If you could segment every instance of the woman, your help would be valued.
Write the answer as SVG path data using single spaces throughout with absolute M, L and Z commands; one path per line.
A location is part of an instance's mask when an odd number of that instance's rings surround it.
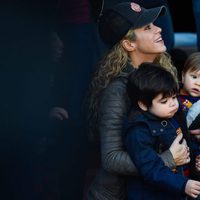
M 122 136 L 123 116 L 129 109 L 130 103 L 126 93 L 126 78 L 129 72 L 137 68 L 142 62 L 152 62 L 159 63 L 176 77 L 176 70 L 172 65 L 169 58 L 165 52 L 166 48 L 161 36 L 161 29 L 153 24 L 157 18 L 165 13 L 165 7 L 159 7 L 150 9 L 146 9 L 135 3 L 131 2 L 127 2 L 118 4 L 109 9 L 105 10 L 100 18 L 99 25 L 99 31 L 103 40 L 110 48 L 97 70 L 92 83 L 92 90 L 90 106 L 90 120 L 92 133 L 98 135 L 101 143 L 101 153 L 102 167 L 97 175 L 88 192 L 88 199 L 109 200 L 126 199 L 126 193 L 124 188 L 125 184 L 125 175 L 132 176 L 137 175 L 137 171 L 129 156 L 125 150 L 122 141 Z M 178 142 L 182 139 L 178 136 L 173 143 L 169 150 L 165 151 L 161 156 L 166 165 L 173 168 L 176 165 L 181 165 L 187 162 L 188 154 L 185 140 L 182 145 Z

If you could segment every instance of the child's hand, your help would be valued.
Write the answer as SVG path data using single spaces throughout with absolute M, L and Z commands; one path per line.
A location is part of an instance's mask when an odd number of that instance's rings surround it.
M 185 193 L 191 197 L 193 198 L 197 198 L 200 193 L 200 183 L 199 181 L 189 180 L 188 180 L 185 187 Z
M 197 130 L 190 130 L 190 134 L 194 136 L 197 140 L 199 143 L 200 141 L 200 129 L 195 129 Z
M 200 172 L 200 156 L 199 154 L 196 158 L 195 166 L 197 171 Z

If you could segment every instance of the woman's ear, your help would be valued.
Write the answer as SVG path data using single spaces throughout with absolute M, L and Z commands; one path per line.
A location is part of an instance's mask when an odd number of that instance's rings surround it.
M 130 41 L 125 39 L 125 40 L 122 41 L 122 45 L 124 49 L 128 51 L 132 51 L 135 50 L 135 43 L 134 42 L 130 42 Z
M 139 101 L 138 102 L 138 106 L 139 106 L 141 110 L 146 111 L 149 109 L 147 107 L 143 102 Z

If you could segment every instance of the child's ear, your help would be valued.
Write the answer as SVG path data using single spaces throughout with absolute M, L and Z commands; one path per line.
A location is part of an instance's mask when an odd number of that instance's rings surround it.
M 144 111 L 147 111 L 148 109 L 146 105 L 140 101 L 138 101 L 138 105 L 140 108 L 141 109 Z
M 185 75 L 182 71 L 181 76 L 182 74 L 181 82 L 184 83 Z

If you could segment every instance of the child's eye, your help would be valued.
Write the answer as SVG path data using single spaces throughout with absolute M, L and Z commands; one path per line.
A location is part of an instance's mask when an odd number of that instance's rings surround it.
M 197 77 L 196 75 L 192 74 L 191 73 L 191 77 L 194 79 L 198 78 Z
M 163 104 L 167 103 L 167 99 L 163 99 L 159 102 L 162 104 Z
M 176 99 L 177 97 L 177 95 L 172 96 L 173 99 Z

